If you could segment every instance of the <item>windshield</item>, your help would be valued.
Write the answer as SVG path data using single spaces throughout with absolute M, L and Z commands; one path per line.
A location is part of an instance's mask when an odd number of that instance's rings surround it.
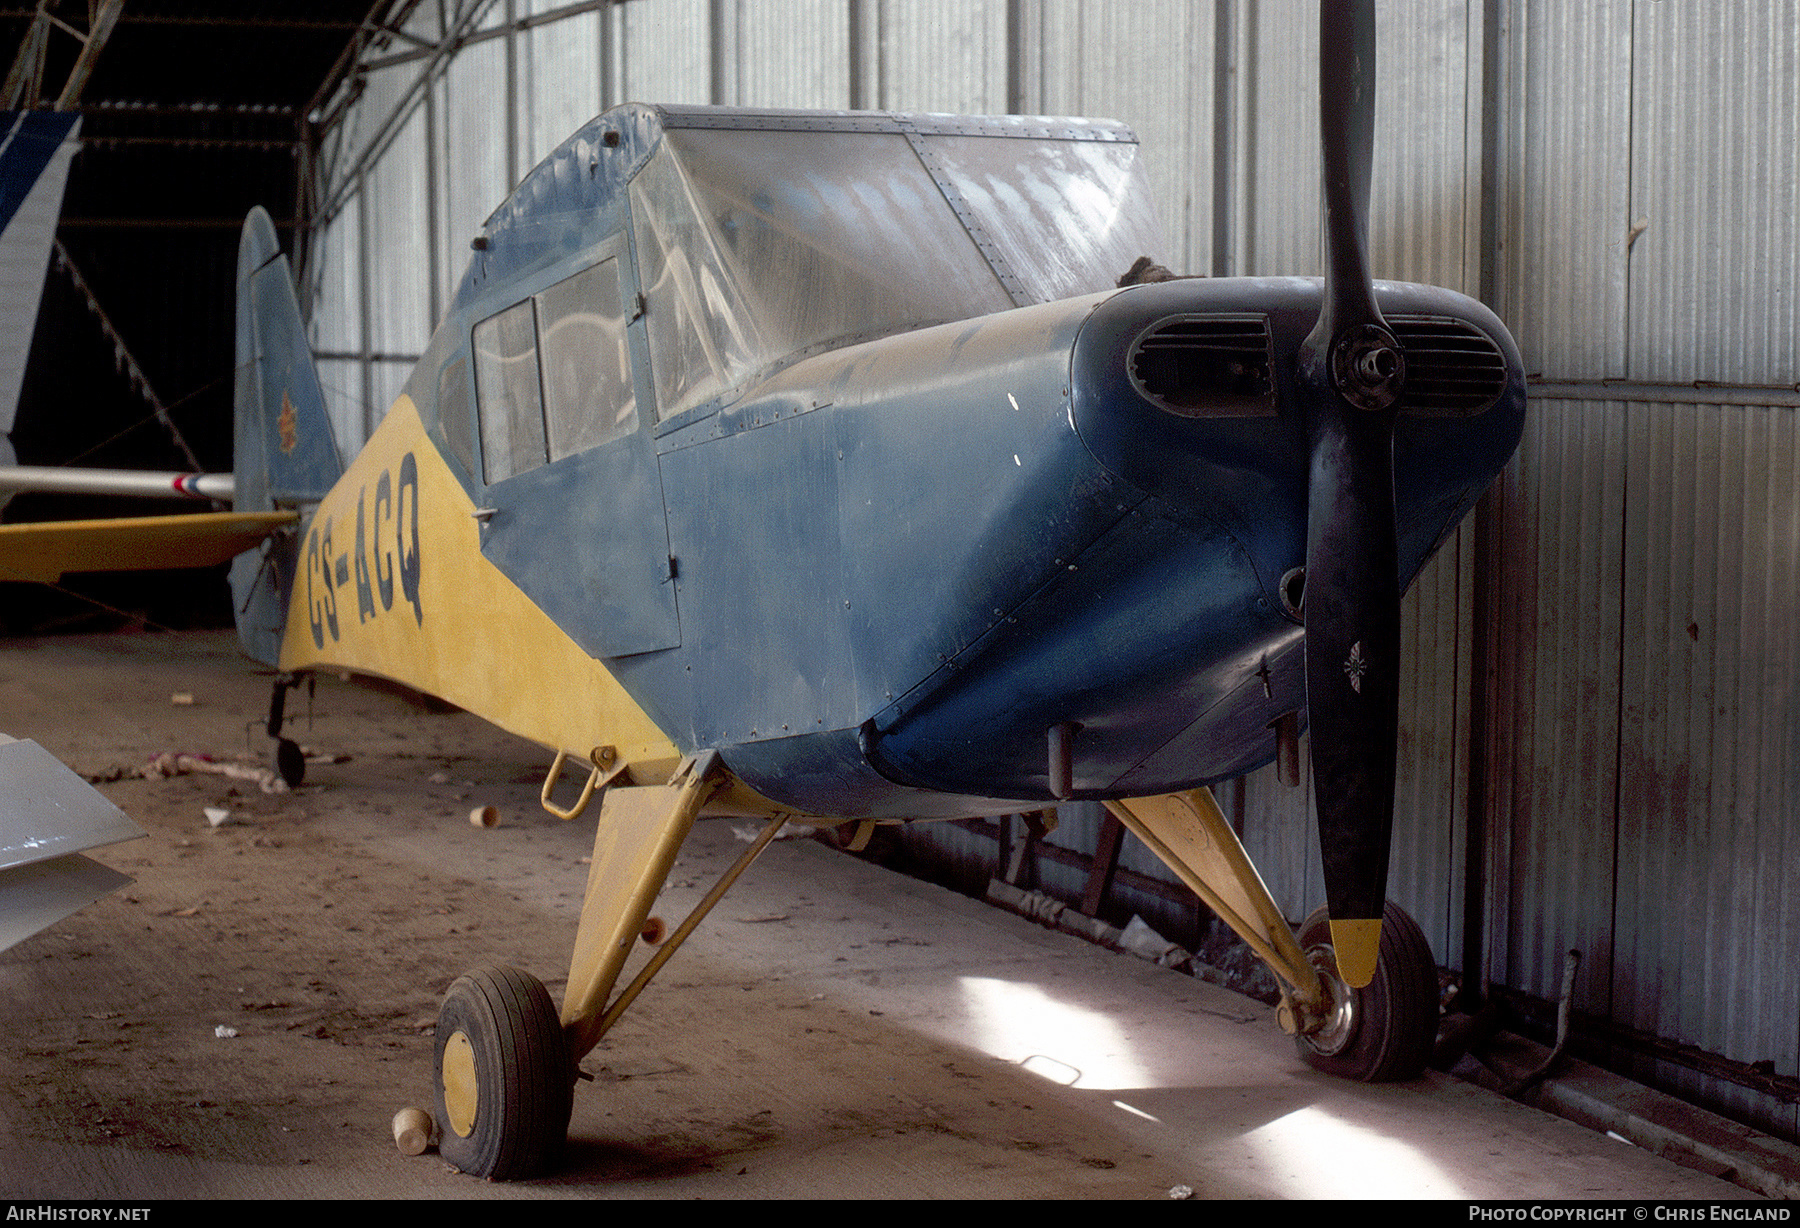
M 715 127 L 666 129 L 663 146 L 631 183 L 631 203 L 660 420 L 729 392 L 769 366 L 811 350 L 1110 287 L 1137 256 L 1162 250 L 1135 143 L 875 131 L 771 130 Z

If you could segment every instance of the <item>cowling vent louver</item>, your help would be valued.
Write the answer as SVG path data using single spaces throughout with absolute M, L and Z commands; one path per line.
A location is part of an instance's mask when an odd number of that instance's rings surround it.
M 1141 394 L 1168 412 L 1187 417 L 1272 415 L 1275 411 L 1274 387 L 1270 369 L 1270 337 L 1267 317 L 1257 314 L 1219 314 L 1174 316 L 1163 320 L 1138 338 L 1131 350 L 1128 365 L 1132 383 Z
M 1387 317 L 1388 327 L 1400 343 L 1405 358 L 1405 383 L 1398 405 L 1399 412 L 1431 416 L 1468 416 L 1481 413 L 1493 404 L 1506 388 L 1506 362 L 1499 348 L 1487 334 L 1463 321 L 1447 317 L 1395 315 Z

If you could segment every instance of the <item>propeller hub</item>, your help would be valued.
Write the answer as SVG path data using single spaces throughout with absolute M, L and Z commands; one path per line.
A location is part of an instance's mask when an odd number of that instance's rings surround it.
M 1347 329 L 1337 338 L 1332 351 L 1333 381 L 1338 391 L 1351 404 L 1364 410 L 1385 410 L 1398 401 L 1405 377 L 1405 359 L 1398 342 L 1385 328 L 1374 324 L 1360 324 Z

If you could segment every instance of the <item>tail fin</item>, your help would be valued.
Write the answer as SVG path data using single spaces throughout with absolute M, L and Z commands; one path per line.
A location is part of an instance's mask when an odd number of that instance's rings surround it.
M 0 270 L 0 318 L 8 322 L 0 338 L 0 465 L 12 465 L 17 460 L 10 439 L 38 312 L 70 164 L 76 148 L 81 117 L 71 112 L 0 111 Z M 10 495 L 0 490 L 0 506 Z
M 290 270 L 267 212 L 258 206 L 247 215 L 240 241 L 237 277 L 234 474 L 236 511 L 300 510 L 304 528 L 307 506 L 322 499 L 343 471 L 295 295 Z M 285 531 L 269 538 L 258 551 L 247 551 L 233 560 L 231 579 L 240 642 L 247 655 L 270 665 L 277 663 L 298 552 L 299 534 Z

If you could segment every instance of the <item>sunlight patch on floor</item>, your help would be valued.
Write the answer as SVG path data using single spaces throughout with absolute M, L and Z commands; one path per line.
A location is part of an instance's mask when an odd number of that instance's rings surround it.
M 1118 1024 L 1103 1014 L 1056 1000 L 1037 985 L 980 977 L 962 977 L 957 980 L 964 1002 L 968 1041 L 981 1051 L 1010 1062 L 1061 1085 L 1093 1090 L 1140 1088 L 1152 1085 L 1149 1073 Z
M 1247 1133 L 1243 1140 L 1262 1161 L 1263 1170 L 1287 1198 L 1470 1198 L 1457 1179 L 1411 1146 L 1310 1104 Z

